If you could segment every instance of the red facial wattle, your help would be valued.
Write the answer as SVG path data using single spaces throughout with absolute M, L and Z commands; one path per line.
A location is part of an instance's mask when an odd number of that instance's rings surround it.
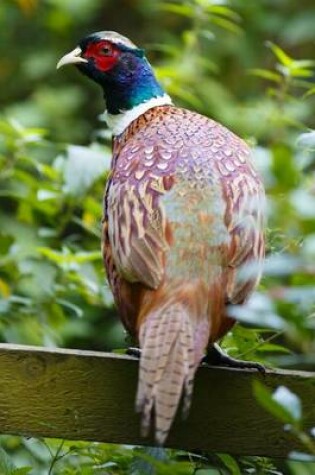
M 114 67 L 118 61 L 120 53 L 120 50 L 116 46 L 111 43 L 107 41 L 100 41 L 96 43 L 90 43 L 84 53 L 83 57 L 87 59 L 92 59 L 96 67 L 100 70 L 105 72 L 108 71 Z

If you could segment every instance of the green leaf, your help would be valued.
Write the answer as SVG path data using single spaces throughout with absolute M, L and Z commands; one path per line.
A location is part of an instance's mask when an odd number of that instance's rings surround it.
M 302 68 L 309 69 L 315 68 L 315 60 L 294 60 L 293 64 L 298 68 Z
M 220 475 L 222 474 L 221 470 L 213 468 L 208 468 L 210 469 L 198 469 L 197 474 L 198 475 Z
M 286 410 L 290 413 L 293 419 L 297 421 L 300 421 L 302 417 L 302 409 L 301 402 L 298 396 L 292 392 L 284 386 L 279 386 L 273 394 L 272 398 Z
M 70 145 L 67 150 L 67 160 L 59 158 L 59 161 L 57 162 L 57 166 L 62 168 L 64 179 L 64 191 L 65 193 L 76 197 L 84 195 L 94 182 L 109 169 L 111 157 L 109 153 L 106 149 L 101 150 L 100 148 L 86 147 Z
M 232 33 L 239 35 L 243 33 L 243 31 L 241 27 L 233 22 L 226 18 L 221 17 L 217 16 L 210 16 L 210 21 L 220 27 Z
M 307 92 L 304 97 L 307 98 L 307 97 L 315 94 L 315 87 L 311 87 Z
M 289 68 L 290 72 L 290 74 L 293 78 L 294 77 L 311 78 L 313 76 L 314 72 L 307 69 L 304 69 L 300 67 L 296 67 L 293 65 Z
M 84 313 L 82 309 L 73 303 L 68 301 L 64 299 L 57 299 L 56 302 L 65 307 L 71 310 L 78 318 L 82 318 Z
M 283 51 L 279 46 L 272 42 L 268 41 L 266 44 L 272 51 L 283 66 L 289 67 L 292 63 L 294 60 Z
M 272 148 L 273 155 L 272 158 L 272 170 L 274 174 L 275 178 L 277 178 L 279 185 L 284 190 L 292 189 L 297 187 L 300 177 L 299 171 L 297 168 L 296 163 L 292 149 L 289 145 L 287 145 L 280 143 L 276 143 Z
M 159 6 L 160 9 L 166 11 L 187 17 L 191 17 L 190 18 L 194 16 L 194 12 L 193 8 L 188 5 L 184 5 L 182 4 L 180 5 L 172 3 L 165 3 L 161 2 Z
M 0 474 L 3 475 L 13 475 L 15 468 L 15 467 L 11 459 L 5 450 L 0 446 Z
M 244 305 L 234 305 L 229 308 L 229 315 L 241 322 L 258 326 L 280 330 L 284 329 L 286 325 L 285 321 L 276 313 L 273 302 L 269 299 L 267 295 L 259 294 L 258 292 Z M 240 279 L 245 279 L 248 270 L 244 268 L 244 272 L 240 272 Z
M 227 454 L 218 454 L 219 459 L 220 459 L 228 470 L 230 475 L 242 475 L 238 464 L 235 459 L 231 456 Z
M 206 11 L 210 13 L 219 15 L 227 17 L 235 21 L 240 21 L 241 18 L 239 14 L 234 11 L 230 8 L 226 6 L 222 5 L 210 5 L 206 7 Z
M 315 455 L 313 454 L 314 455 L 307 453 L 295 451 L 293 451 L 289 453 L 289 458 L 293 460 L 309 463 L 313 462 L 314 464 L 315 462 Z M 310 475 L 313 475 L 313 469 L 311 466 L 311 471 L 306 473 Z
M 158 469 L 159 464 L 162 462 L 164 463 L 160 465 L 166 464 L 169 459 L 167 453 L 166 449 L 159 447 L 146 447 L 142 448 L 138 448 L 136 449 L 134 458 L 131 464 L 131 470 L 130 475 L 155 475 L 158 473 L 162 473 Z
M 37 248 L 39 253 L 46 257 L 51 261 L 61 266 L 68 266 L 70 270 L 71 268 L 76 269 L 78 264 L 83 264 L 89 262 L 95 261 L 101 259 L 101 253 L 98 251 L 93 251 L 89 252 L 87 251 L 83 251 L 75 253 L 71 252 L 71 250 L 66 247 L 63 248 L 61 252 L 54 250 L 50 248 L 42 247 Z
M 253 383 L 253 388 L 255 397 L 261 406 L 274 416 L 285 424 L 290 424 L 295 425 L 300 420 L 295 417 L 299 414 L 298 405 L 295 398 L 287 395 L 289 390 L 285 391 L 282 389 L 280 389 L 280 393 L 276 391 L 273 393 L 266 386 L 259 382 L 256 379 Z
M 261 346 L 258 347 L 256 351 L 264 353 L 264 352 L 277 353 L 281 353 L 290 354 L 292 353 L 289 348 L 277 344 L 265 343 L 262 342 Z
M 27 475 L 33 470 L 32 467 L 20 467 L 22 468 L 17 468 L 12 471 L 12 475 Z
M 254 69 L 250 69 L 248 72 L 253 75 L 261 78 L 269 80 L 274 82 L 279 83 L 282 81 L 281 75 L 280 74 L 273 71 L 263 69 L 255 68 Z
M 9 251 L 11 247 L 14 242 L 14 238 L 10 235 L 0 232 L 0 255 L 6 255 Z
M 313 131 L 306 132 L 300 135 L 299 136 L 297 140 L 297 145 L 302 148 L 304 148 L 310 150 L 315 150 L 315 130 L 311 130 Z

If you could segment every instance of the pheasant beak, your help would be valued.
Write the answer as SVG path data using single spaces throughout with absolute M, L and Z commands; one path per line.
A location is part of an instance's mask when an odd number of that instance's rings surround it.
M 66 65 L 70 64 L 87 63 L 88 61 L 84 58 L 81 57 L 81 55 L 82 51 L 80 47 L 76 47 L 74 50 L 67 54 L 62 57 L 59 61 L 57 65 L 57 69 L 58 69 Z

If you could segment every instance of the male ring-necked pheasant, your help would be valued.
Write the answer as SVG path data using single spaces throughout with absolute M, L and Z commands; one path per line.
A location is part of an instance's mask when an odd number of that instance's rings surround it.
M 137 340 L 141 349 L 139 379 L 136 406 L 142 413 L 143 434 L 147 434 L 154 416 L 156 441 L 162 444 L 166 439 L 183 393 L 183 411 L 188 412 L 192 394 L 194 375 L 207 350 L 220 362 L 236 365 L 260 366 L 254 363 L 237 362 L 220 353 L 214 343 L 229 331 L 235 322 L 227 315 L 227 305 L 245 303 L 259 281 L 264 253 L 263 223 L 264 217 L 264 192 L 262 184 L 250 161 L 250 150 L 244 142 L 225 127 L 201 115 L 175 106 L 157 81 L 143 51 L 126 38 L 114 32 L 99 32 L 84 38 L 74 50 L 59 61 L 58 67 L 68 64 L 75 64 L 81 72 L 99 84 L 105 95 L 107 122 L 113 133 L 113 153 L 111 173 L 107 184 L 104 202 L 103 237 L 103 256 L 109 282 L 124 326 Z M 251 268 L 251 272 L 244 272 L 244 265 Z

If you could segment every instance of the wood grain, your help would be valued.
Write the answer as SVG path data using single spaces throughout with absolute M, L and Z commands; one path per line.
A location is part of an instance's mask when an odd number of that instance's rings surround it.
M 153 439 L 143 439 L 139 432 L 139 417 L 134 410 L 134 403 L 137 380 L 138 362 L 130 357 L 111 354 L 59 349 L 53 350 L 37 347 L 26 347 L 11 345 L 0 345 L 0 432 L 28 436 L 54 437 L 72 440 L 85 440 L 142 445 L 153 445 Z M 269 415 L 255 400 L 252 391 L 253 379 L 259 379 L 271 389 L 283 384 L 301 397 L 307 427 L 315 427 L 315 373 L 284 371 L 268 371 L 264 377 L 254 371 L 202 367 L 197 374 L 192 407 L 188 419 L 184 421 L 178 416 L 166 445 L 170 447 L 192 450 L 203 450 L 236 454 L 284 457 L 291 451 L 299 449 L 290 436 L 283 431 L 282 424 Z

